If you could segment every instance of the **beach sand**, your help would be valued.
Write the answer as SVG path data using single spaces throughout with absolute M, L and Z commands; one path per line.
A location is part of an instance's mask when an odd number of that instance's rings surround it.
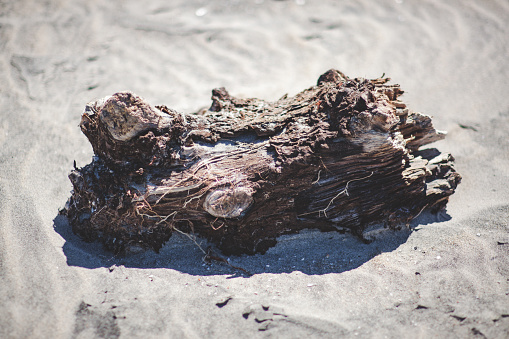
M 372 338 L 509 338 L 509 24 L 509 3 L 505 0 L 464 1 L 457 0 L 313 1 L 235 0 L 123 1 L 0 1 L 0 338 L 328 338 L 349 337 Z M 408 230 L 384 233 L 369 246 L 348 235 L 309 231 L 279 239 L 278 245 L 263 255 L 229 257 L 231 264 L 252 272 L 252 277 L 221 262 L 204 263 L 199 248 L 187 238 L 175 234 L 158 254 L 149 251 L 118 259 L 96 243 L 86 244 L 72 233 L 66 219 L 57 213 L 65 205 L 72 187 L 67 177 L 75 161 L 79 167 L 90 163 L 93 151 L 78 126 L 85 103 L 124 90 L 131 90 L 156 105 L 163 104 L 183 112 L 195 112 L 210 105 L 211 89 L 224 86 L 234 95 L 274 100 L 289 92 L 290 96 L 315 84 L 317 77 L 332 67 L 352 77 L 377 78 L 384 73 L 406 91 L 402 98 L 410 108 L 433 116 L 436 128 L 448 131 L 448 137 L 432 146 L 453 154 L 463 180 L 443 214 L 422 213 Z

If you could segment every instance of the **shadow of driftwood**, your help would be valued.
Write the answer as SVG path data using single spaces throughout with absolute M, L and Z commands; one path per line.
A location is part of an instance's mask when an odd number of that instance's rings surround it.
M 59 215 L 54 220 L 54 228 L 66 241 L 63 248 L 68 265 L 89 268 L 108 267 L 112 269 L 116 266 L 151 269 L 155 268 L 170 269 L 193 275 L 215 275 L 246 276 L 264 273 L 287 273 L 298 271 L 310 275 L 318 275 L 332 273 L 339 273 L 357 268 L 381 253 L 393 251 L 406 241 L 416 226 L 448 220 L 451 218 L 445 212 L 435 215 L 425 212 L 412 222 L 410 228 L 397 231 L 388 230 L 379 234 L 373 242 L 366 244 L 350 234 L 341 234 L 333 232 L 324 233 L 314 230 L 304 231 L 298 234 L 282 236 L 278 240 L 278 244 L 264 254 L 224 257 L 225 261 L 213 260 L 207 264 L 204 260 L 205 255 L 195 243 L 183 235 L 175 234 L 158 253 L 148 250 L 122 257 L 116 257 L 110 252 L 105 251 L 100 243 L 86 243 L 73 233 L 66 217 Z M 205 249 L 210 245 L 205 239 L 196 238 L 197 242 Z

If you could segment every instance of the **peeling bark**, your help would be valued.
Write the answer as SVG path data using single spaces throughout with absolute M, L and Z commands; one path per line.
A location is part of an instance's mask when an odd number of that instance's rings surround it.
M 131 92 L 122 92 L 87 105 L 80 126 L 90 142 L 96 155 L 90 164 L 73 170 L 69 176 L 74 188 L 65 210 L 75 233 L 88 241 L 100 240 L 112 251 L 120 253 L 134 246 L 158 250 L 174 231 L 199 234 L 213 242 L 226 254 L 264 252 L 275 244 L 278 236 L 308 228 L 330 231 L 351 232 L 366 240 L 367 230 L 376 224 L 393 229 L 407 224 L 427 207 L 435 212 L 442 210 L 461 179 L 454 169 L 452 156 L 433 149 L 422 150 L 422 146 L 443 138 L 445 133 L 434 130 L 430 117 L 410 110 L 398 98 L 403 92 L 398 85 L 388 85 L 389 79 L 351 79 L 335 69 L 321 75 L 316 85 L 290 98 L 286 96 L 275 102 L 234 98 L 223 88 L 213 90 L 211 108 L 201 115 L 179 113 L 164 106 L 153 107 Z

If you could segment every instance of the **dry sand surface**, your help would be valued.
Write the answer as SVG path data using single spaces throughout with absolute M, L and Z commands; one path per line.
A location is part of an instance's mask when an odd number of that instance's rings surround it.
M 505 0 L 382 0 L 378 1 L 258 0 L 126 1 L 2 0 L 0 8 L 0 338 L 310 338 L 360 337 L 365 338 L 509 338 L 509 1 Z M 250 277 L 222 263 L 203 264 L 201 251 L 188 239 L 176 234 L 158 254 L 147 252 L 116 259 L 97 244 L 86 244 L 76 237 L 58 212 L 65 204 L 72 186 L 67 178 L 75 159 L 79 167 L 91 162 L 92 149 L 77 125 L 86 102 L 124 90 L 131 90 L 154 104 L 164 104 L 184 112 L 194 112 L 209 105 L 211 88 L 225 86 L 233 95 L 277 99 L 286 93 L 293 94 L 313 85 L 320 74 L 333 67 L 352 77 L 376 78 L 384 73 L 405 89 L 404 101 L 413 109 L 434 116 L 436 128 L 449 131 L 448 137 L 432 146 L 453 154 L 463 179 L 446 212 L 439 215 L 421 214 L 409 230 L 384 234 L 367 246 L 351 236 L 313 232 L 280 238 L 279 244 L 264 255 L 230 257 L 231 263 L 254 273 Z

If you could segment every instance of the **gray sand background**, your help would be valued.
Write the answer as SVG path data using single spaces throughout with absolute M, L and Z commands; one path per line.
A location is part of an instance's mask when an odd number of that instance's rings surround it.
M 0 0 L 0 338 L 335 338 L 339 337 L 382 338 L 509 338 L 509 3 L 505 0 L 400 0 L 362 1 L 302 0 L 120 1 Z M 448 206 L 447 213 L 420 215 L 409 230 L 385 233 L 368 246 L 349 236 L 309 231 L 281 238 L 278 245 L 263 255 L 231 257 L 230 262 L 255 274 L 250 277 L 222 263 L 203 264 L 203 255 L 191 240 L 176 234 L 158 254 L 147 252 L 116 259 L 97 244 L 86 244 L 72 234 L 64 217 L 57 216 L 70 194 L 71 185 L 67 177 L 75 159 L 79 167 L 91 162 L 92 149 L 77 125 L 86 102 L 129 89 L 154 104 L 163 104 L 183 112 L 195 112 L 210 105 L 211 88 L 225 86 L 233 95 L 274 100 L 286 93 L 292 95 L 310 86 L 329 68 L 337 68 L 351 77 L 377 78 L 384 73 L 407 92 L 402 98 L 412 109 L 433 116 L 436 128 L 450 132 L 445 140 L 432 145 L 455 156 L 463 180 Z

